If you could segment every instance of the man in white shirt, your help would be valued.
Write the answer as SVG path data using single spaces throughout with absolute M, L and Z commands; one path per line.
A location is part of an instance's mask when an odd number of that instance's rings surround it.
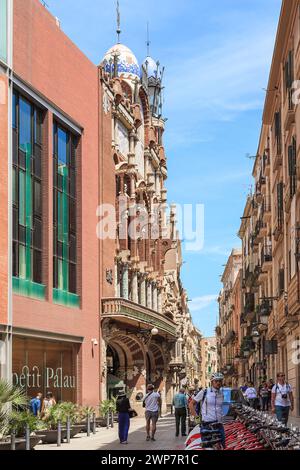
M 143 402 L 143 407 L 145 408 L 146 428 L 147 437 L 146 440 L 149 441 L 155 441 L 156 426 L 159 416 L 159 410 L 161 406 L 161 397 L 160 393 L 154 391 L 154 386 L 150 384 L 147 388 L 147 394 Z M 150 435 L 151 432 L 151 437 Z
M 225 447 L 225 432 L 223 424 L 223 405 L 224 401 L 223 388 L 223 382 L 224 378 L 223 374 L 218 372 L 212 374 L 211 379 L 211 387 L 200 391 L 197 395 L 193 397 L 193 403 L 191 407 L 192 409 L 191 411 L 194 416 L 196 416 L 196 404 L 201 402 L 202 427 L 214 423 L 218 424 L 218 429 L 220 433 L 222 440 L 223 447 Z
M 284 373 L 277 373 L 277 384 L 273 386 L 272 393 L 272 412 L 276 414 L 278 420 L 287 425 L 289 417 L 290 410 L 293 411 L 294 405 L 294 399 L 291 385 L 286 382 Z
M 252 382 L 250 382 L 248 387 L 245 392 L 245 397 L 249 403 L 252 408 L 256 408 L 257 396 L 257 392 Z

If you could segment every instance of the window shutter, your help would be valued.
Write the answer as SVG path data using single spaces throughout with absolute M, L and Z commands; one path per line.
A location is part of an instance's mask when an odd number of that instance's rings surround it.
M 297 150 L 296 139 L 297 138 L 293 137 L 292 150 L 293 168 L 293 175 L 296 176 L 297 172 Z
M 288 168 L 289 176 L 291 177 L 293 174 L 293 147 L 291 144 L 288 148 Z

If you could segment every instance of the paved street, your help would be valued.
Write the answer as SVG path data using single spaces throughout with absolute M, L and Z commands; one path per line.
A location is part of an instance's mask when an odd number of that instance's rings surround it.
M 158 430 L 156 436 L 156 442 L 146 442 L 145 423 L 143 418 L 136 418 L 131 421 L 131 426 L 128 445 L 120 445 L 118 438 L 118 427 L 117 425 L 112 429 L 101 428 L 97 430 L 97 434 L 88 438 L 85 434 L 79 435 L 71 440 L 71 444 L 63 444 L 59 449 L 55 444 L 51 445 L 38 445 L 35 450 L 126 450 L 144 450 L 148 448 L 152 450 L 180 450 L 184 449 L 184 444 L 185 438 L 180 437 L 178 438 L 175 437 L 175 418 L 169 415 L 160 419 L 158 425 Z

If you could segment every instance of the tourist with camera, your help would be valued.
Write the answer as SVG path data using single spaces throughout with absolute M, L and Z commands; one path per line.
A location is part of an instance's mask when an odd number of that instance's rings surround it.
M 272 412 L 276 413 L 277 419 L 283 423 L 283 424 L 287 425 L 289 417 L 289 412 L 293 410 L 294 404 L 294 400 L 291 385 L 286 382 L 284 373 L 277 373 L 277 384 L 274 385 L 272 391 Z

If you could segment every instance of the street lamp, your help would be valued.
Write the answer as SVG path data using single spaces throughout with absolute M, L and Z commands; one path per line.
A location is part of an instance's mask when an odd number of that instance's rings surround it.
M 253 342 L 256 344 L 258 343 L 260 337 L 260 333 L 256 330 L 255 329 L 251 332 L 253 333 L 251 334 Z

